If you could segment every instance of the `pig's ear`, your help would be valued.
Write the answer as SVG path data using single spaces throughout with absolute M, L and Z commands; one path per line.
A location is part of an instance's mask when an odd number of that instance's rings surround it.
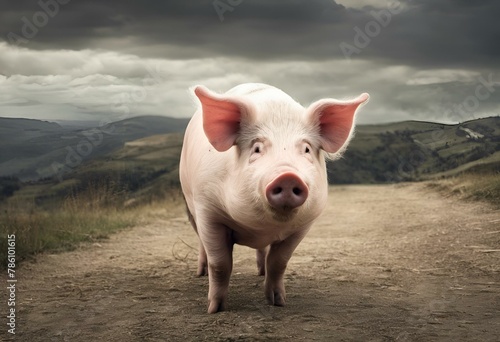
M 347 146 L 349 141 L 353 134 L 355 114 L 360 106 L 368 102 L 369 96 L 366 92 L 354 99 L 346 101 L 342 101 L 331 99 L 326 99 L 320 100 L 310 105 L 308 109 L 309 120 L 314 124 L 319 125 L 321 148 L 329 153 L 341 153 Z
M 248 106 L 242 100 L 231 96 L 217 94 L 202 86 L 197 86 L 193 89 L 195 94 L 201 102 L 203 117 L 203 129 L 209 141 L 217 151 L 222 152 L 227 150 L 234 145 L 240 130 L 240 124 L 243 115 L 247 114 Z

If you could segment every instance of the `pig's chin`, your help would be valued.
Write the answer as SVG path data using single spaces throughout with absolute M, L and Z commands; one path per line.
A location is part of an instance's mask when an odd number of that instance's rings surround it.
M 269 205 L 268 208 L 272 218 L 274 220 L 281 223 L 285 222 L 289 222 L 293 220 L 297 215 L 299 211 L 299 208 L 292 208 L 285 206 L 280 208 L 276 208 Z

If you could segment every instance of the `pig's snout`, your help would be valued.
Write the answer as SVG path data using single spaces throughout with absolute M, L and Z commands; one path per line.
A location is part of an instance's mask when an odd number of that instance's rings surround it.
M 287 172 L 282 174 L 269 183 L 266 188 L 266 197 L 269 203 L 273 208 L 281 210 L 290 210 L 301 206 L 306 200 L 308 196 L 308 187 L 299 176 L 291 172 Z

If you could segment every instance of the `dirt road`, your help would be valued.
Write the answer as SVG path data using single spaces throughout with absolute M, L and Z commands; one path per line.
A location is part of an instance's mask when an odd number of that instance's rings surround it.
M 420 184 L 335 187 L 331 189 L 329 207 L 294 254 L 286 274 L 287 306 L 283 308 L 267 306 L 263 295 L 262 278 L 257 276 L 253 250 L 238 245 L 235 249 L 235 264 L 230 286 L 229 311 L 213 315 L 206 314 L 207 278 L 196 278 L 196 254 L 197 238 L 188 223 L 181 206 L 170 209 L 170 213 L 152 212 L 153 223 L 116 234 L 108 241 L 63 254 L 41 256 L 36 263 L 26 263 L 18 270 L 18 322 L 16 340 L 21 341 L 478 341 L 500 341 L 500 213 L 484 203 L 467 203 L 454 198 L 446 198 Z

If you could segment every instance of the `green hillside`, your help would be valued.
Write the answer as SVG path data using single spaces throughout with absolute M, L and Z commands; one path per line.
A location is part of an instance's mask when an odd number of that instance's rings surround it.
M 48 209 L 56 208 L 62 202 L 69 197 L 85 194 L 91 196 L 90 192 L 102 192 L 100 205 L 127 206 L 138 203 L 150 202 L 156 199 L 162 199 L 173 189 L 179 188 L 178 167 L 182 142 L 182 133 L 172 133 L 164 135 L 157 135 L 125 143 L 123 147 L 105 156 L 99 157 L 84 163 L 74 170 L 64 174 L 61 180 L 56 177 L 22 185 L 11 177 L 0 177 L 0 187 L 4 193 L 13 188 L 17 190 L 9 201 L 31 201 L 36 205 Z
M 63 127 L 57 124 L 38 120 L 0 118 L 0 176 L 14 176 L 23 181 L 34 181 L 44 178 L 60 177 L 64 173 L 74 170 L 85 162 L 111 153 L 124 146 L 126 142 L 157 134 L 163 134 L 173 132 L 183 132 L 189 119 L 178 119 L 155 116 L 142 116 L 127 119 L 101 126 L 92 128 L 77 129 Z
M 349 184 L 358 183 L 380 183 L 422 180 L 437 174 L 442 175 L 451 175 L 455 172 L 477 167 L 488 168 L 494 171 L 500 171 L 500 160 L 497 152 L 500 151 L 500 116 L 470 121 L 456 125 L 448 125 L 424 122 L 416 122 L 412 121 L 382 125 L 376 125 L 358 126 L 356 135 L 342 159 L 329 164 L 329 180 L 333 183 Z

